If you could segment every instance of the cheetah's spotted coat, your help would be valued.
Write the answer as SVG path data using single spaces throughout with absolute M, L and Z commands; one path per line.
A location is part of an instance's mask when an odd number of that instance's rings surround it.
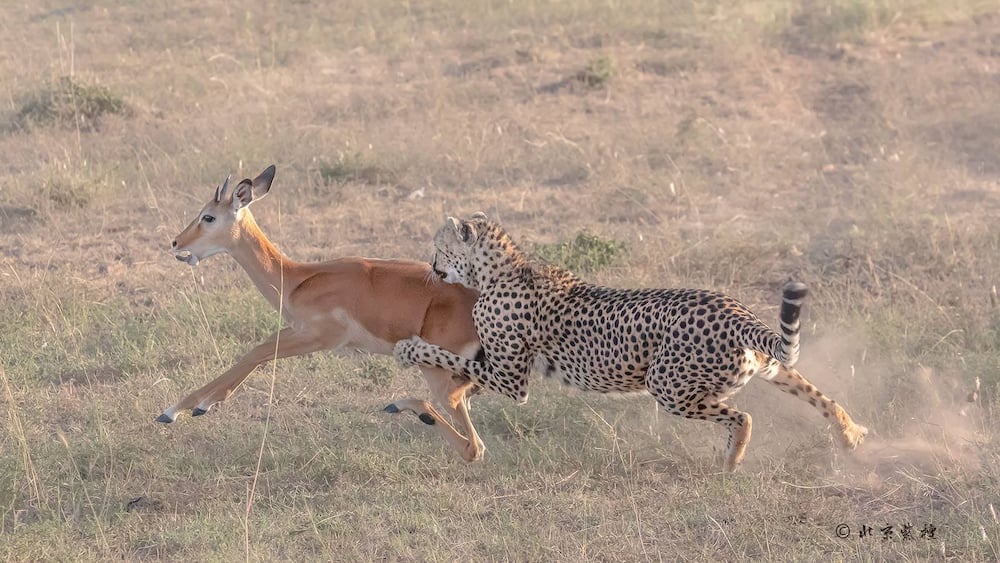
M 742 461 L 751 433 L 751 416 L 724 403 L 756 374 L 809 402 L 836 425 L 841 443 L 852 450 L 862 441 L 868 430 L 854 422 L 844 409 L 822 393 L 792 368 L 798 357 L 799 311 L 807 290 L 802 283 L 790 283 L 784 288 L 781 312 L 781 334 L 774 332 L 734 298 L 710 291 L 685 289 L 616 289 L 587 284 L 568 271 L 529 260 L 499 225 L 476 213 L 469 221 L 451 219 L 435 236 L 434 270 L 448 281 L 460 283 L 481 292 L 472 314 L 485 352 L 485 363 L 462 358 L 416 337 L 397 343 L 396 355 L 401 363 L 438 367 L 469 377 L 473 382 L 523 403 L 528 398 L 527 379 L 532 364 L 540 364 L 546 375 L 558 375 L 564 383 L 599 392 L 649 391 L 668 412 L 686 417 L 718 422 L 729 430 L 726 470 L 735 470 Z

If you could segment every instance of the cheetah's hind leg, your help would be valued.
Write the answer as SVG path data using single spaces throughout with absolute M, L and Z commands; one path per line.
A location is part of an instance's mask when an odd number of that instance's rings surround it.
M 838 427 L 838 440 L 844 449 L 853 450 L 862 443 L 865 437 L 869 432 L 867 428 L 854 422 L 850 416 L 841 406 L 821 392 L 818 388 L 803 377 L 797 370 L 778 365 L 776 371 L 776 375 L 768 380 L 784 391 L 810 403 L 814 407 L 825 417 L 835 423 Z
M 752 418 L 749 413 L 743 412 L 728 406 L 724 403 L 712 403 L 707 398 L 698 403 L 687 406 L 683 408 L 671 407 L 658 397 L 659 402 L 668 412 L 692 419 L 707 420 L 720 424 L 727 428 L 729 433 L 724 468 L 726 472 L 735 472 L 742 464 L 752 433 Z
M 742 463 L 752 432 L 752 418 L 749 414 L 733 408 L 722 402 L 718 402 L 718 395 L 701 392 L 694 387 L 683 374 L 668 375 L 666 370 L 660 370 L 654 366 L 647 378 L 647 388 L 667 412 L 690 419 L 707 420 L 723 425 L 729 432 L 725 465 L 725 471 L 730 472 L 736 471 Z

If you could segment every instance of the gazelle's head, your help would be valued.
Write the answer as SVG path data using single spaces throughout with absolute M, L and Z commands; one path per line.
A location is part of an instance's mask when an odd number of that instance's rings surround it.
M 238 227 L 247 206 L 268 194 L 275 172 L 275 166 L 271 165 L 253 180 L 245 179 L 238 183 L 234 188 L 230 188 L 230 178 L 217 188 L 214 196 L 201 210 L 198 215 L 172 242 L 172 252 L 177 259 L 195 267 L 201 259 L 223 252 L 228 252 L 237 239 L 239 231 Z

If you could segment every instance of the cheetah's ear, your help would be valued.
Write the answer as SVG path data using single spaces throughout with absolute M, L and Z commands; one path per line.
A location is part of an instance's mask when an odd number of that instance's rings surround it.
M 453 217 L 449 217 L 448 222 L 455 233 L 458 240 L 464 243 L 470 243 L 475 240 L 477 234 L 474 226 L 468 222 L 458 220 Z
M 474 212 L 469 219 L 463 222 L 463 225 L 468 229 L 468 233 L 463 231 L 462 238 L 467 242 L 471 242 L 479 237 L 481 231 L 485 230 L 489 220 L 486 214 L 482 211 Z M 468 238 L 465 237 L 467 233 Z
M 469 243 L 473 241 L 476 235 L 475 230 L 471 223 L 467 222 L 463 222 L 461 228 L 460 237 L 463 242 Z

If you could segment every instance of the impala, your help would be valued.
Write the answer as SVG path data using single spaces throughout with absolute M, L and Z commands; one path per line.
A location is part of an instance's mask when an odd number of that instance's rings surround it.
M 270 304 L 280 311 L 287 326 L 250 350 L 226 372 L 165 410 L 155 421 L 172 423 L 180 412 L 191 410 L 193 417 L 205 414 L 213 405 L 228 398 L 256 367 L 273 359 L 302 355 L 323 350 L 359 349 L 377 354 L 391 355 L 395 342 L 417 336 L 467 358 L 474 358 L 481 349 L 471 314 L 478 293 L 458 285 L 445 283 L 434 275 L 429 264 L 410 261 L 347 257 L 320 263 L 298 263 L 283 255 L 262 233 L 248 207 L 268 194 L 276 171 L 272 164 L 253 180 L 245 179 L 230 190 L 228 177 L 191 223 L 171 242 L 174 257 L 192 266 L 215 254 L 228 253 L 237 261 Z M 485 449 L 469 417 L 469 397 L 475 391 L 472 382 L 441 369 L 420 367 L 435 400 L 467 434 L 463 435 L 427 401 L 408 398 L 394 402 L 384 409 L 391 413 L 411 411 L 428 425 L 433 425 L 466 462 L 480 460 Z

